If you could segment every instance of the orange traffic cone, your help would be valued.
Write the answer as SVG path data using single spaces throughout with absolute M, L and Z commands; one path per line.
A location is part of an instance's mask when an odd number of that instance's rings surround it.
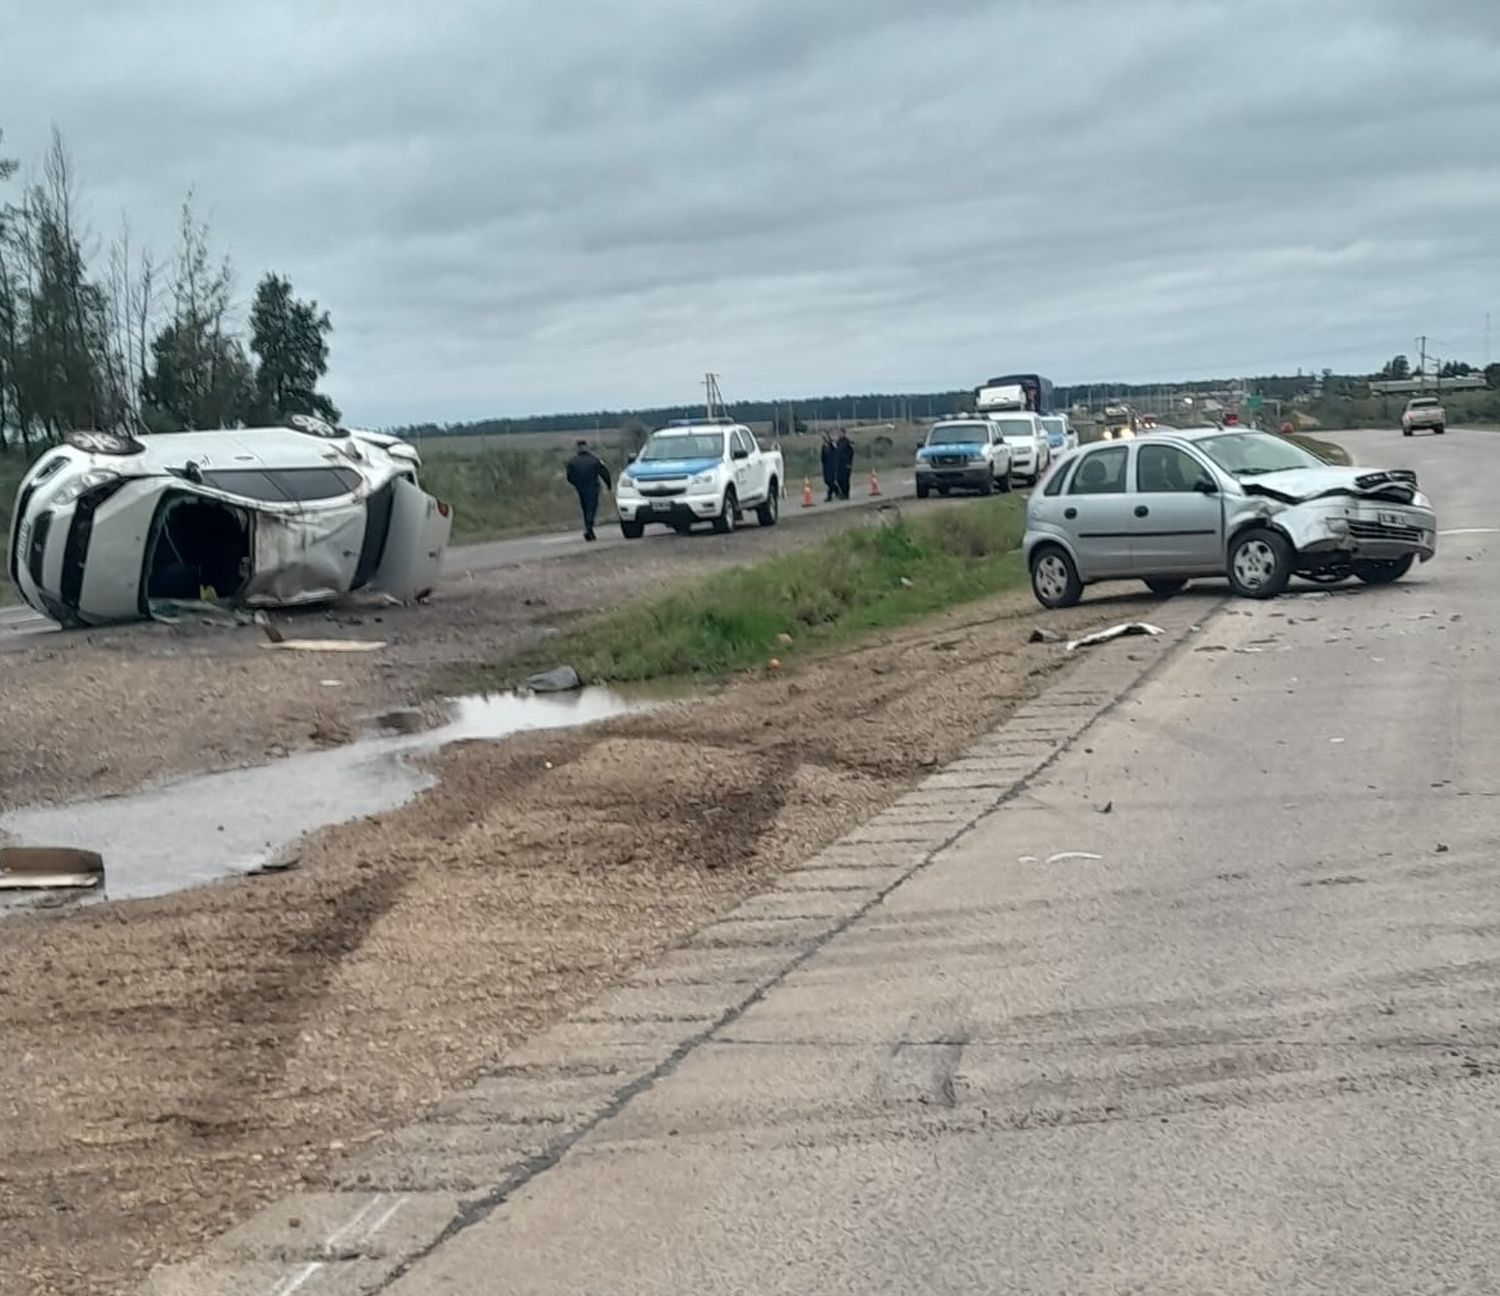
M 881 494 L 880 485 L 876 471 L 872 468 L 870 476 L 870 497 L 876 497 Z
M 802 507 L 807 508 L 814 506 L 814 499 L 809 477 L 804 477 L 804 487 L 802 495 Z

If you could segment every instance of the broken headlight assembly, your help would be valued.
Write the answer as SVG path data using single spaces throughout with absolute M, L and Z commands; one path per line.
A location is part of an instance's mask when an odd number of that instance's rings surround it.
M 52 502 L 54 506 L 64 506 L 72 503 L 88 492 L 119 479 L 120 474 L 111 469 L 103 468 L 95 468 L 84 472 L 62 486 Z
M 66 433 L 64 442 L 72 448 L 88 454 L 127 456 L 142 453 L 144 449 L 141 443 L 129 434 L 111 431 L 89 430 L 76 430 Z

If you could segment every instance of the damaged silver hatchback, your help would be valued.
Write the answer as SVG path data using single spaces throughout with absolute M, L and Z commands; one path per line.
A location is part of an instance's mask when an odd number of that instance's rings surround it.
M 1387 584 L 1405 575 L 1415 561 L 1430 561 L 1436 546 L 1436 514 L 1410 469 L 1376 470 L 1331 465 L 1288 439 L 1258 431 L 1214 426 L 1092 446 L 1065 459 L 1029 503 L 1024 549 L 1036 599 L 1049 609 L 1076 604 L 1085 585 L 1101 580 L 1138 578 L 1158 594 L 1174 593 L 1194 577 L 1226 577 L 1238 595 L 1268 599 L 1284 591 L 1294 574 L 1326 585 L 1352 576 L 1370 584 Z
M 452 524 L 449 508 L 419 487 L 417 450 L 393 436 L 333 427 L 317 419 L 296 416 L 289 426 L 134 437 L 102 432 L 78 432 L 41 457 L 21 482 L 14 510 L 8 573 L 29 605 L 64 626 L 100 625 L 147 618 L 164 605 L 200 600 L 253 609 L 315 603 L 365 588 L 385 591 L 405 601 L 435 586 Z

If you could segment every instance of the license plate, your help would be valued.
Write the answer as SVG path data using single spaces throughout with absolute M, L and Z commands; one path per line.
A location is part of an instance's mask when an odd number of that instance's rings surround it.
M 1404 514 L 1383 511 L 1378 513 L 1378 521 L 1380 525 L 1390 527 L 1409 527 L 1413 525 Z
M 673 506 L 670 501 L 653 501 L 650 506 L 653 511 L 671 513 Z

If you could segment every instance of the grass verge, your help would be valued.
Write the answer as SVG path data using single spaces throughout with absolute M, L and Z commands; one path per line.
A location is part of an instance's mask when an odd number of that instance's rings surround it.
M 769 660 L 834 645 L 870 631 L 903 625 L 940 610 L 1012 588 L 1025 580 L 1018 547 L 1024 528 L 1024 504 L 1017 496 L 962 503 L 912 520 L 888 513 L 872 514 L 870 524 L 841 531 L 806 549 L 716 573 L 696 585 L 609 613 L 547 642 L 545 654 L 481 669 L 479 678 L 489 684 L 508 682 L 536 665 L 567 661 L 588 681 L 639 681 L 696 675 L 717 675 L 766 666 Z
M 1350 455 L 1341 447 L 1331 442 L 1304 434 L 1293 434 L 1288 438 L 1303 448 L 1332 464 L 1347 466 L 1352 463 Z

